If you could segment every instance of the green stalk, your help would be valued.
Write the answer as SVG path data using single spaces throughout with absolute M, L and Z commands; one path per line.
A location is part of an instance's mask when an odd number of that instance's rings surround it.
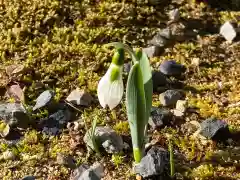
M 174 177 L 175 172 L 174 161 L 173 152 L 172 141 L 173 140 L 169 139 L 169 146 L 170 160 L 170 173 L 171 177 Z

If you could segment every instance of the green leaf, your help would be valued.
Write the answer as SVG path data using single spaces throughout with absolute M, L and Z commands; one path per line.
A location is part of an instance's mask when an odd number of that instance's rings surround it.
M 130 127 L 131 134 L 133 147 L 134 151 L 134 157 L 136 162 L 140 161 L 142 157 L 142 153 L 144 149 L 144 134 L 146 123 L 145 116 L 146 108 L 146 104 L 144 88 L 142 72 L 140 66 L 139 62 L 135 62 L 135 63 L 132 67 L 129 74 L 128 79 L 126 90 L 126 102 L 127 114 Z
M 122 49 L 126 50 L 126 52 L 128 52 L 131 57 L 134 63 L 135 62 L 138 60 L 136 55 L 132 49 L 132 47 L 131 49 L 128 45 L 118 42 L 111 42 L 113 43 L 109 43 L 104 46 L 112 46 L 119 49 L 119 48 Z
M 152 73 L 151 68 L 147 54 L 140 50 L 139 49 L 136 53 L 136 55 L 138 58 L 140 63 L 140 67 L 142 72 L 143 78 L 144 87 L 146 103 L 146 125 L 148 122 L 151 110 L 152 104 L 153 85 L 152 78 Z

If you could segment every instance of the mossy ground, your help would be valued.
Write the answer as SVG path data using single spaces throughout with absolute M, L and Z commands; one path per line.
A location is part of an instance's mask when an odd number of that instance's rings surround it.
M 229 45 L 222 37 L 218 35 L 219 27 L 224 21 L 229 20 L 239 22 L 240 13 L 236 11 L 223 11 L 219 12 L 209 8 L 202 3 L 186 0 L 163 4 L 156 7 L 130 1 L 125 2 L 124 9 L 120 11 L 123 5 L 121 1 L 109 0 L 100 1 L 54 0 L 1 0 L 0 5 L 0 78 L 0 89 L 6 85 L 6 76 L 3 71 L 8 65 L 17 64 L 24 65 L 26 71 L 16 80 L 25 86 L 26 104 L 33 104 L 36 97 L 44 90 L 50 88 L 57 92 L 57 99 L 64 98 L 69 92 L 77 87 L 88 90 L 92 95 L 96 94 L 96 90 L 99 79 L 106 71 L 111 61 L 112 51 L 103 48 L 104 44 L 115 41 L 123 42 L 135 47 L 144 47 L 148 38 L 152 37 L 157 30 L 166 26 L 168 18 L 167 13 L 174 7 L 179 7 L 181 12 L 182 20 L 189 29 L 195 29 L 199 31 L 198 36 L 181 42 L 176 42 L 164 50 L 161 57 L 150 59 L 153 68 L 157 68 L 163 60 L 172 58 L 187 66 L 189 70 L 186 74 L 186 93 L 190 105 L 199 108 L 199 116 L 189 115 L 188 119 L 200 121 L 211 116 L 226 120 L 233 129 L 240 129 L 239 107 L 233 107 L 227 108 L 223 102 L 226 98 L 230 104 L 240 101 L 240 48 L 239 41 Z M 0 152 L 10 149 L 16 153 L 18 158 L 13 161 L 1 161 L 0 166 L 0 179 L 14 180 L 30 174 L 45 180 L 68 179 L 71 171 L 70 169 L 56 163 L 56 154 L 60 152 L 74 157 L 78 164 L 85 162 L 90 164 L 98 158 L 93 156 L 86 160 L 86 149 L 82 139 L 84 129 L 75 134 L 67 130 L 59 137 L 48 137 L 30 128 L 25 134 L 24 140 L 16 147 L 7 146 L 2 140 Z M 151 138 L 163 146 L 167 148 L 166 133 L 174 135 L 174 149 L 177 149 L 187 157 L 188 161 L 177 170 L 186 178 L 193 179 L 203 178 L 208 179 L 240 179 L 239 164 L 233 159 L 231 164 L 224 165 L 211 163 L 203 164 L 202 159 L 215 150 L 221 148 L 210 141 L 204 143 L 199 139 L 191 139 L 190 135 L 186 135 L 186 131 L 176 124 L 176 127 L 168 128 L 153 133 Z M 82 116 L 89 124 L 96 116 L 100 125 L 110 124 L 119 134 L 129 135 L 124 103 L 112 112 L 102 109 L 97 103 L 86 109 Z M 129 179 L 132 174 L 132 156 L 130 152 L 125 156 L 118 155 L 114 157 L 108 156 L 102 158 L 106 174 L 104 179 Z M 200 58 L 201 65 L 195 69 L 191 63 L 193 58 Z M 153 105 L 159 105 L 157 96 L 155 93 Z M 222 89 L 218 88 L 221 81 Z

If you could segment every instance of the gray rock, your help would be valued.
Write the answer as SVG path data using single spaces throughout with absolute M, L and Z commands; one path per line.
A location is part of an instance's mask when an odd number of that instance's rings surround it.
M 159 96 L 159 99 L 160 101 L 163 106 L 167 106 L 175 104 L 178 100 L 182 98 L 182 94 L 177 90 L 169 90 L 165 91 L 163 94 L 162 92 Z
M 226 40 L 231 42 L 232 41 L 233 41 L 237 34 L 237 33 L 232 24 L 228 21 L 224 23 L 220 28 L 220 33 Z
M 16 126 L 21 128 L 25 128 L 27 127 L 29 122 L 29 118 L 27 114 L 26 110 L 23 106 L 22 104 L 18 103 L 7 103 L 3 104 L 0 104 L 0 119 L 4 120 L 4 122 L 8 124 L 10 126 Z
M 186 71 L 186 67 L 183 65 L 176 63 L 176 61 L 172 60 L 168 60 L 170 61 L 163 61 L 160 66 L 159 68 L 160 72 L 161 72 L 166 75 L 173 76 L 179 76 Z
M 72 157 L 70 156 L 65 155 L 61 153 L 57 153 L 57 160 L 56 160 L 59 165 L 63 165 L 72 169 L 76 168 L 76 166 Z
M 91 102 L 93 101 L 93 97 L 88 93 L 83 90 L 76 89 L 72 91 L 66 99 L 68 101 L 76 105 L 87 106 L 87 107 L 90 106 Z
M 83 164 L 79 167 L 74 170 L 71 176 L 70 180 L 100 180 L 104 175 L 104 171 L 103 167 L 100 163 L 97 163 L 93 164 L 90 168 L 87 164 Z
M 96 127 L 95 131 L 96 141 L 99 147 L 103 147 L 107 153 L 119 153 L 123 150 L 123 146 L 124 147 L 122 138 L 113 130 L 109 127 Z M 90 138 L 88 135 L 88 133 L 86 133 L 84 137 L 84 141 L 87 145 L 89 147 L 94 150 L 94 147 Z
M 169 169 L 170 165 L 169 160 L 169 152 L 161 148 L 156 147 L 152 147 L 148 152 L 142 159 L 140 163 L 136 165 L 134 169 L 136 173 L 141 175 L 144 178 L 156 177 L 157 176 L 160 178 L 164 177 L 167 174 L 169 174 Z
M 166 28 L 162 30 L 155 35 L 148 43 L 148 44 L 160 47 L 162 47 L 166 46 L 169 40 L 171 39 L 172 35 L 171 30 L 168 28 Z
M 67 109 L 65 110 L 60 110 L 51 115 L 47 118 L 41 120 L 39 124 L 40 128 L 44 129 L 42 131 L 42 132 L 49 135 L 57 135 L 60 131 L 61 133 L 61 129 L 63 129 L 71 119 L 71 112 Z
M 128 63 L 124 63 L 123 67 L 123 71 L 126 73 L 129 73 L 131 69 L 132 66 L 130 62 Z
M 174 22 L 178 21 L 180 18 L 180 13 L 179 9 L 174 9 L 172 10 L 171 10 L 169 14 L 169 18 Z
M 170 123 L 173 117 L 173 115 L 169 110 L 157 108 L 158 107 L 152 107 L 151 110 L 151 116 L 149 118 L 149 122 L 148 122 L 150 126 L 154 129 L 160 128 L 161 127 Z
M 33 176 L 26 176 L 21 180 L 35 180 L 35 177 Z
M 149 58 L 154 58 L 152 57 L 159 56 L 161 54 L 162 48 L 158 46 L 149 46 L 151 47 L 143 48 L 143 52 L 145 52 Z
M 42 92 L 38 97 L 36 100 L 36 103 L 34 107 L 33 106 L 33 111 L 34 111 L 41 108 L 46 106 L 51 103 L 51 100 L 52 102 L 54 96 L 54 92 L 49 90 L 45 90 L 47 91 Z
M 216 118 L 208 118 L 200 124 L 201 127 L 200 134 L 205 137 L 209 139 L 220 141 L 225 140 L 229 138 L 230 134 L 228 127 L 228 125 L 225 121 L 214 119 Z
M 157 90 L 159 86 L 166 86 L 168 83 L 168 81 L 165 75 L 162 73 L 158 71 L 153 71 L 152 75 L 153 89 L 156 91 Z

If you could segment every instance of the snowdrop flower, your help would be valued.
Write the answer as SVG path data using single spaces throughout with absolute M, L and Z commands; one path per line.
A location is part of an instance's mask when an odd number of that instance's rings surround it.
M 99 82 L 97 92 L 99 101 L 101 106 L 104 108 L 109 105 L 110 110 L 111 110 L 117 106 L 120 102 L 122 98 L 124 89 L 122 77 L 123 66 L 124 56 L 124 50 L 122 49 L 118 49 L 113 56 L 111 64 L 105 75 L 103 76 Z

